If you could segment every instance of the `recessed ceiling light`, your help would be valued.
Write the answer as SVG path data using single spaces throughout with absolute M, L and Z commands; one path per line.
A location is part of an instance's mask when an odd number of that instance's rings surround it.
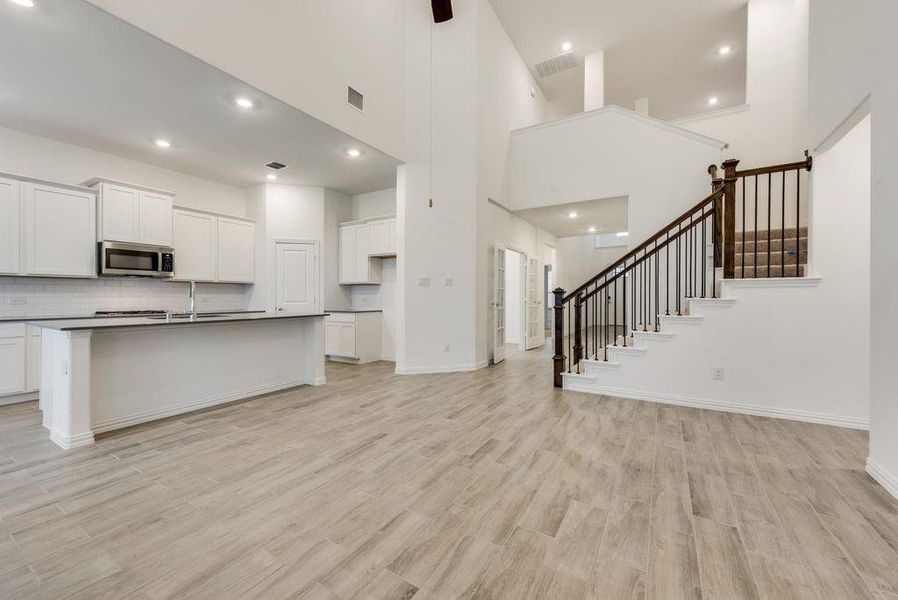
M 246 109 L 250 109 L 254 107 L 254 103 L 250 98 L 244 97 L 237 97 L 234 102 L 241 108 Z
M 568 213 L 568 218 L 574 219 L 578 217 L 578 213 L 573 211 Z
M 10 0 L 14 3 L 21 6 L 30 8 L 35 6 L 34 5 L 34 1 L 32 0 Z
M 730 54 L 731 50 L 732 50 L 730 46 L 725 45 L 719 48 L 717 53 L 721 56 L 725 56 L 729 54 Z
M 361 152 L 359 149 L 355 148 L 351 148 L 346 151 L 346 153 L 348 156 L 353 158 L 357 158 L 361 156 Z
M 274 181 L 278 179 L 277 175 L 273 173 L 271 173 L 267 175 L 267 179 L 271 181 Z
M 596 231 L 597 230 L 595 226 L 591 226 L 588 228 L 588 232 L 591 233 L 595 233 Z
M 169 148 L 171 147 L 171 143 L 170 141 L 165 139 L 160 138 L 155 140 L 155 143 L 158 147 L 163 148 Z
M 561 47 L 563 52 L 570 52 L 572 49 L 572 43 L 568 41 L 565 41 L 562 45 Z
M 717 104 L 718 104 L 719 100 L 716 96 L 711 96 L 713 97 L 708 98 L 707 103 L 709 106 L 713 106 Z

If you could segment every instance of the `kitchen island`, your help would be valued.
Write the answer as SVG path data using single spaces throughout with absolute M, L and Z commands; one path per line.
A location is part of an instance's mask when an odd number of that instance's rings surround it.
M 99 318 L 32 321 L 30 325 L 41 328 L 41 373 L 39 407 L 51 440 L 64 449 L 93 444 L 95 434 L 301 385 L 324 385 L 324 314 L 301 315 L 278 313 L 238 313 L 234 314 L 180 315 L 106 319 Z

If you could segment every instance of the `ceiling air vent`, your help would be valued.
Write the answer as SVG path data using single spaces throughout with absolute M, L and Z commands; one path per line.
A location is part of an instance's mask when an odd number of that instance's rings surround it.
M 568 52 L 552 58 L 535 65 L 535 68 L 540 77 L 545 77 L 573 68 L 577 67 L 577 62 L 576 58 L 572 52 Z
M 356 108 L 361 111 L 363 111 L 364 97 L 360 92 L 351 87 L 348 87 L 348 103 Z
M 276 161 L 268 162 L 265 166 L 273 170 L 281 170 L 287 168 L 287 165 L 284 164 Z

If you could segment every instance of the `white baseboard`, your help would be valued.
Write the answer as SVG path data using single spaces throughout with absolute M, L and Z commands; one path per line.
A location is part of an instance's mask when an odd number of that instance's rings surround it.
M 441 366 L 400 367 L 398 364 L 394 373 L 402 375 L 425 374 L 453 373 L 458 372 L 469 372 L 478 370 L 488 366 L 489 362 L 485 360 L 480 362 L 472 364 L 453 365 Z
M 869 420 L 814 412 L 772 407 L 761 407 L 751 404 L 727 402 L 675 395 L 585 384 L 578 381 L 565 379 L 565 389 L 604 395 L 704 409 L 758 416 L 784 419 L 863 430 L 869 430 Z
M 320 385 L 324 383 L 324 377 L 311 382 L 301 379 L 266 385 L 230 393 L 206 398 L 174 406 L 161 408 L 93 423 L 93 433 L 100 433 L 186 413 L 214 406 L 295 387 L 302 385 Z
M 898 499 L 898 477 L 891 474 L 875 461 L 869 457 L 866 460 L 866 472 L 894 497 Z
M 0 406 L 9 405 L 37 400 L 38 398 L 38 392 L 29 392 L 26 393 L 0 397 Z
M 85 433 L 72 436 L 68 436 L 51 429 L 50 440 L 52 441 L 60 447 L 67 450 L 94 444 L 94 436 L 92 432 Z

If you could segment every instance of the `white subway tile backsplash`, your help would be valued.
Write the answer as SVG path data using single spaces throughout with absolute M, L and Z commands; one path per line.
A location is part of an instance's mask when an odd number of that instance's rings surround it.
M 187 305 L 187 283 L 149 279 L 124 278 L 92 279 L 88 280 L 20 277 L 0 277 L 0 317 L 29 317 L 90 314 L 99 310 L 126 310 L 153 309 L 183 311 Z M 247 306 L 247 286 L 238 284 L 197 284 L 198 304 L 205 310 L 244 310 Z

